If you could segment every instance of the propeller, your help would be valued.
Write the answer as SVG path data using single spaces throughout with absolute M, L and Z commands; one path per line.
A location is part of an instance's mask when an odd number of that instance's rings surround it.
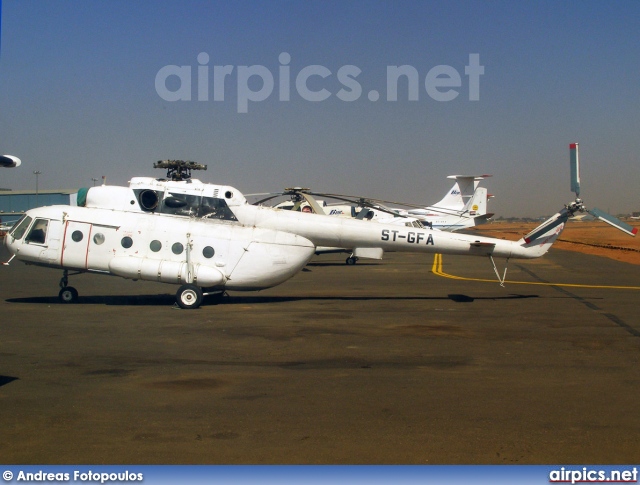
M 551 229 L 565 222 L 577 212 L 586 212 L 598 219 L 632 236 L 637 235 L 638 229 L 612 216 L 597 208 L 587 209 L 583 200 L 579 198 L 580 192 L 580 179 L 579 152 L 578 143 L 572 143 L 570 146 L 570 165 L 571 191 L 575 193 L 576 199 L 572 202 L 566 205 L 556 216 L 535 229 L 524 238 L 527 244 L 547 232 Z

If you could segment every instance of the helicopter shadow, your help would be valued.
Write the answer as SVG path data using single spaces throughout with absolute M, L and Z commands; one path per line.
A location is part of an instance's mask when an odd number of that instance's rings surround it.
M 11 303 L 17 303 L 38 304 L 70 306 L 81 305 L 99 305 L 122 306 L 169 306 L 175 303 L 175 295 L 165 294 L 157 295 L 119 295 L 97 296 L 79 296 L 76 302 L 72 303 L 63 303 L 58 298 L 53 296 L 47 297 L 31 297 L 7 299 L 6 302 Z
M 18 377 L 15 377 L 0 375 L 0 387 L 1 387 L 19 379 Z
M 347 267 L 348 265 L 344 262 L 315 262 L 307 263 L 305 267 Z M 380 264 L 376 262 L 358 262 L 356 266 L 376 266 Z
M 452 301 L 458 303 L 468 303 L 485 300 L 495 301 L 539 298 L 538 294 L 513 294 L 498 296 L 489 296 L 477 297 L 461 294 L 450 294 L 445 296 L 312 296 L 226 296 L 222 298 L 214 296 L 204 296 L 202 306 L 249 304 L 257 304 L 324 301 L 442 301 Z M 175 306 L 175 295 L 167 294 L 157 295 L 120 295 L 98 296 L 80 296 L 76 302 L 72 304 L 62 302 L 56 297 L 33 297 L 6 299 L 7 303 L 53 305 L 95 305 L 118 306 Z

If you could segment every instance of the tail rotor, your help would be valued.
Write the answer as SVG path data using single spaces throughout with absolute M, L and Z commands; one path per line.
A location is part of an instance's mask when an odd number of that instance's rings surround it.
M 579 198 L 580 192 L 579 148 L 578 143 L 572 143 L 570 146 L 570 162 L 571 184 L 571 191 L 575 193 L 576 199 L 565 207 L 572 217 L 577 212 L 586 212 L 598 219 L 632 236 L 637 235 L 638 229 L 616 218 L 597 208 L 587 209 L 582 199 Z

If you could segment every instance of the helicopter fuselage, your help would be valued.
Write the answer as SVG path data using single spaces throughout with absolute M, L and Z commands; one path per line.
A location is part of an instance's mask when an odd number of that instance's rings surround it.
M 446 232 L 425 228 L 408 227 L 251 205 L 237 189 L 189 180 L 173 181 L 141 177 L 132 179 L 129 187 L 101 186 L 79 191 L 77 206 L 51 206 L 29 210 L 6 237 L 5 243 L 12 255 L 26 263 L 64 269 L 60 297 L 64 302 L 77 299 L 77 290 L 67 286 L 68 270 L 110 274 L 122 277 L 182 285 L 177 294 L 178 304 L 184 308 L 198 308 L 204 294 L 234 290 L 257 290 L 274 286 L 292 277 L 304 267 L 318 247 L 355 247 L 371 252 L 396 251 L 525 258 L 535 258 L 545 253 L 562 230 L 564 224 L 553 226 L 553 231 L 538 230 L 535 238 L 515 242 Z
M 24 262 L 54 268 L 112 274 L 126 278 L 178 284 L 190 283 L 211 289 L 256 290 L 278 285 L 301 270 L 314 253 L 314 245 L 304 238 L 290 233 L 241 225 L 237 223 L 159 214 L 152 214 L 83 207 L 52 206 L 30 210 L 6 238 L 5 244 L 11 253 Z

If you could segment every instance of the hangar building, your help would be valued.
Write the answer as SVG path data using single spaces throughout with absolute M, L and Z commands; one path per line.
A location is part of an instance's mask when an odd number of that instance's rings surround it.
M 78 189 L 72 189 L 70 190 L 39 190 L 38 192 L 31 190 L 0 190 L 0 222 L 3 224 L 9 224 L 18 220 L 26 210 L 37 207 L 56 205 L 76 205 Z

